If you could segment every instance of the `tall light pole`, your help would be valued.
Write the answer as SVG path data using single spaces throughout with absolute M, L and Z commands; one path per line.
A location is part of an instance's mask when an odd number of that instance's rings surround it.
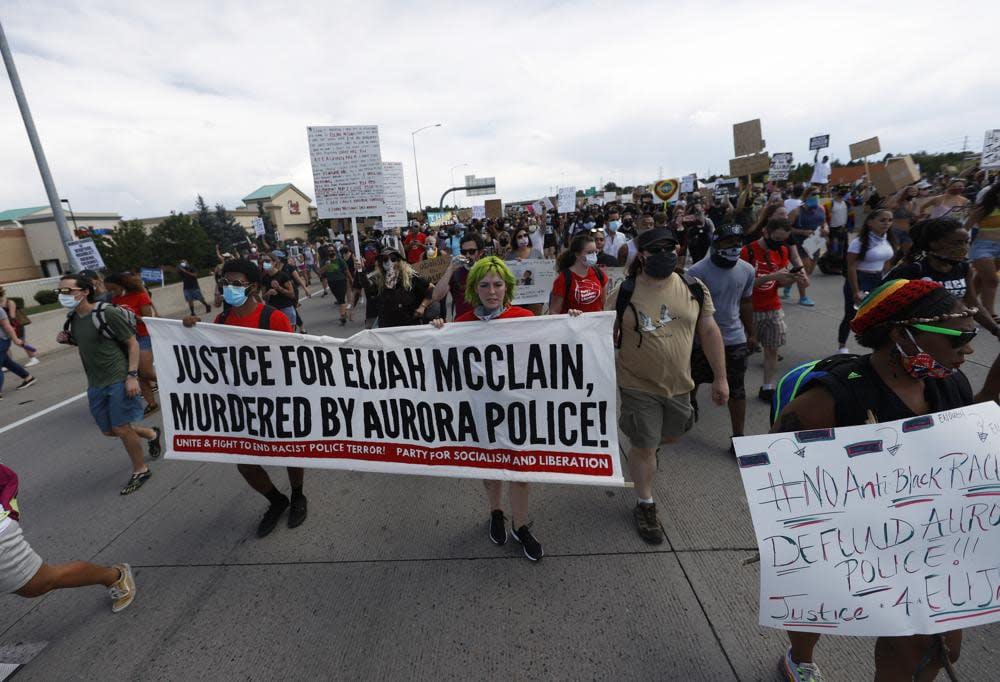
M 415 145 L 415 135 L 420 132 L 429 128 L 436 127 L 441 127 L 442 124 L 438 123 L 425 126 L 416 130 L 411 132 L 411 140 L 413 148 L 414 164 L 418 194 L 419 212 L 423 212 L 424 208 L 422 201 L 420 188 L 419 175 Z
M 451 167 L 450 171 L 451 177 L 451 188 L 456 186 L 454 178 L 454 170 L 458 168 L 464 167 L 468 167 L 471 165 L 467 163 L 462 163 L 464 164 L 459 164 L 455 166 Z M 456 199 L 456 207 L 457 205 L 457 197 Z
M 0 52 L 11 82 L 13 92 L 21 113 L 22 117 L 50 205 L 64 248 L 69 266 L 73 268 L 75 264 L 68 243 L 74 239 L 69 231 L 56 188 L 42 147 L 31 114 L 2 25 L 0 23 Z

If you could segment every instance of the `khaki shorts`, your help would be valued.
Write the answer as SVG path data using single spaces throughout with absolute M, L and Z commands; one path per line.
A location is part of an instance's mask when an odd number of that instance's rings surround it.
M 694 415 L 688 394 L 668 397 L 625 388 L 620 388 L 621 408 L 619 425 L 634 447 L 648 449 L 657 447 L 666 439 L 677 438 L 691 429 L 694 423 Z
M 24 538 L 20 527 L 18 523 L 10 519 L 5 528 L 0 531 L 0 594 L 14 593 L 20 589 L 32 579 L 42 565 L 43 561 Z

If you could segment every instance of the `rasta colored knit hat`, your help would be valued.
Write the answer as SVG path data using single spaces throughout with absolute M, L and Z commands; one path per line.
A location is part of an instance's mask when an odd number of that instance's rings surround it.
M 921 280 L 894 279 L 886 282 L 871 292 L 861 303 L 849 327 L 856 333 L 860 334 L 874 326 L 890 321 L 894 314 L 928 295 L 935 290 L 942 288 L 939 283 Z

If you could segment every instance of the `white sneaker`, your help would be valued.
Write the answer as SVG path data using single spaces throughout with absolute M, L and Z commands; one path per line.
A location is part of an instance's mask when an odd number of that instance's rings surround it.
M 31 367 L 39 364 L 40 360 L 36 357 L 31 357 L 29 361 L 24 364 L 24 367 Z
M 841 347 L 837 349 L 837 354 L 849 354 L 850 352 L 849 348 L 847 347 Z

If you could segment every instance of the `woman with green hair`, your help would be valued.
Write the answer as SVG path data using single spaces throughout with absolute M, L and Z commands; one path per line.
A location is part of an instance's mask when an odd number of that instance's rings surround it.
M 469 270 L 465 293 L 465 300 L 475 307 L 456 318 L 454 322 L 469 322 L 528 317 L 534 316 L 531 311 L 521 307 L 512 305 L 516 279 L 502 259 L 494 256 L 486 256 L 477 261 Z M 528 520 L 529 494 L 528 482 L 511 481 L 509 488 L 509 493 L 512 510 L 511 536 L 522 545 L 525 556 L 532 561 L 539 561 L 544 553 L 538 540 L 530 533 Z M 498 545 L 504 545 L 508 538 L 502 506 L 502 480 L 484 480 L 490 508 L 489 536 L 492 542 Z M 439 318 L 432 321 L 432 325 L 440 330 L 446 322 Z M 581 314 L 579 310 L 569 310 L 569 315 L 574 316 Z

